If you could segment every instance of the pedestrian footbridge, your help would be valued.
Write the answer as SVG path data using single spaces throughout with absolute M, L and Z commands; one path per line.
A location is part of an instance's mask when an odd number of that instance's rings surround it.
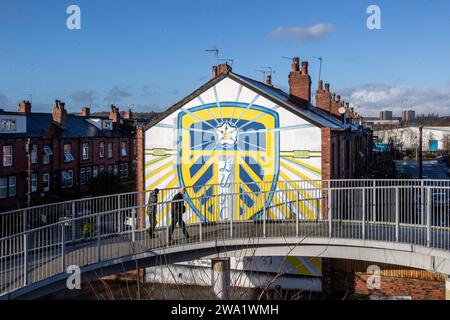
M 226 194 L 216 192 L 214 186 L 188 188 L 185 197 L 187 209 L 183 217 L 190 235 L 187 240 L 177 227 L 172 242 L 168 241 L 171 222 L 171 208 L 174 204 L 170 200 L 177 191 L 173 189 L 161 190 L 157 203 L 145 203 L 146 193 L 130 193 L 91 198 L 24 209 L 0 214 L 0 299 L 37 298 L 65 288 L 74 265 L 81 269 L 81 281 L 86 282 L 105 276 L 160 264 L 168 264 L 205 258 L 255 256 L 298 256 L 340 258 L 385 263 L 417 268 L 450 275 L 450 181 L 415 180 L 333 180 L 329 181 L 289 181 L 271 191 L 261 184 L 241 186 L 233 185 Z M 156 208 L 157 223 L 156 233 L 152 237 L 146 228 L 145 217 L 149 207 Z M 252 212 L 242 212 L 241 207 L 245 207 Z

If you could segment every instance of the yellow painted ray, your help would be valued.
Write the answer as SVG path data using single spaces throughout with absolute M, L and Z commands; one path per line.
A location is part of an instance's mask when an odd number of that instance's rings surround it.
M 280 163 L 282 167 L 286 168 L 287 169 L 309 183 L 319 188 L 321 187 L 320 183 L 313 181 L 312 182 L 310 177 L 308 177 L 292 167 L 281 161 Z
M 166 155 L 168 156 L 157 157 L 159 158 L 153 159 L 151 160 L 146 162 L 145 164 L 145 168 L 146 168 L 154 164 L 170 157 L 172 156 L 170 155 Z
M 310 171 L 318 175 L 321 175 L 321 170 L 318 168 L 304 162 L 291 157 L 283 157 L 284 160 L 293 162 Z
M 293 256 L 288 256 L 286 259 L 297 271 L 300 275 L 305 275 L 312 276 L 313 274 L 297 257 Z
M 314 213 L 315 212 L 308 207 L 307 205 L 302 207 L 304 207 L 304 210 L 301 210 L 303 215 L 308 219 L 313 219 L 313 220 L 317 219 L 317 215 Z M 304 198 L 308 199 L 312 196 L 310 194 L 305 191 L 304 191 L 300 189 L 295 190 L 298 191 L 302 194 Z M 288 181 L 289 177 L 285 174 L 282 172 L 280 172 L 280 176 L 290 184 L 292 183 Z M 318 209 L 317 205 L 314 204 L 314 202 L 310 201 L 307 202 L 315 208 Z
M 178 169 L 173 169 L 164 175 L 155 182 L 150 185 L 148 189 L 152 190 L 153 189 L 157 187 L 165 180 L 174 175 L 176 176 L 177 170 Z
M 145 179 L 147 180 L 156 175 L 162 171 L 174 165 L 175 164 L 171 161 L 169 161 L 169 162 L 163 165 L 157 169 L 152 171 L 148 174 L 146 175 Z

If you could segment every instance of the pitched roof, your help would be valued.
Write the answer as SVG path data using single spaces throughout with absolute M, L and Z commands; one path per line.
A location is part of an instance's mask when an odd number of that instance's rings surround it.
M 289 111 L 319 127 L 326 127 L 335 130 L 344 130 L 355 126 L 348 124 L 344 124 L 338 119 L 319 109 L 312 105 L 308 108 L 299 105 L 292 101 L 288 93 L 286 93 L 280 89 L 235 73 L 231 72 L 228 73 L 219 75 L 219 76 L 210 80 L 199 88 L 184 98 L 173 105 L 169 108 L 152 119 L 145 127 L 145 129 L 149 129 L 180 108 L 184 105 L 212 87 L 223 79 L 227 77 L 258 93 L 260 95 L 283 107 Z
M 56 135 L 59 139 L 70 138 L 95 137 L 128 137 L 132 132 L 132 127 L 120 125 L 122 126 L 120 128 L 111 130 L 101 130 L 92 124 L 88 122 L 86 118 L 77 115 L 69 114 L 67 116 L 67 125 L 65 129 L 59 129 Z M 43 137 L 48 129 L 53 125 L 52 113 L 26 113 L 27 121 L 27 131 L 22 133 L 8 133 L 0 134 L 0 137 L 13 138 Z

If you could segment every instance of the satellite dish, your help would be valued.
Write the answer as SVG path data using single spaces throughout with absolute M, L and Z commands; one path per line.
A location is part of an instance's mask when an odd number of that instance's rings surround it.
M 340 107 L 338 110 L 338 111 L 341 115 L 346 113 L 346 108 L 344 107 Z

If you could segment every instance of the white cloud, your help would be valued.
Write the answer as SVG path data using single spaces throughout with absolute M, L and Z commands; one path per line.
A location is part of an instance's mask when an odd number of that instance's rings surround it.
M 409 109 L 415 110 L 417 114 L 437 113 L 440 115 L 450 115 L 450 84 L 442 88 L 432 88 L 428 87 L 422 88 L 417 88 L 413 86 L 401 84 L 367 84 L 357 88 L 347 88 L 340 91 L 342 98 L 354 105 L 360 105 L 359 112 L 364 116 L 378 116 L 380 111 L 385 109 L 394 111 L 396 116 L 400 116 L 402 110 Z
M 311 41 L 327 37 L 333 32 L 335 31 L 335 27 L 333 24 L 319 23 L 306 27 L 285 27 L 281 26 L 270 32 L 268 36 L 271 38 L 287 38 L 295 40 L 301 42 Z

